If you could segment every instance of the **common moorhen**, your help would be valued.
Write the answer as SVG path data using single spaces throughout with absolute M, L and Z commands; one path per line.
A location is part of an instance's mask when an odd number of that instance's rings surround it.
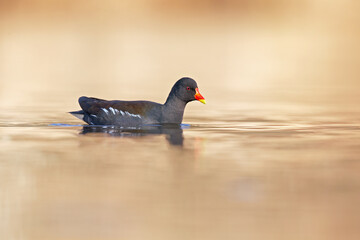
M 110 125 L 125 126 L 137 126 L 147 124 L 179 124 L 182 122 L 184 110 L 187 103 L 194 100 L 197 100 L 205 104 L 206 103 L 204 97 L 199 92 L 197 84 L 192 78 L 184 77 L 177 81 L 172 88 L 168 97 L 165 103 L 161 104 L 149 101 L 123 101 L 115 100 L 109 101 L 96 98 L 82 97 L 78 100 L 82 110 L 69 113 L 91 125 Z

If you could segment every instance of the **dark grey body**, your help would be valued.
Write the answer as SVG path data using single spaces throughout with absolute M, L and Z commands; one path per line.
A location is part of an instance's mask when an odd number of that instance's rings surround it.
M 186 104 L 191 101 L 195 100 L 194 96 L 197 85 L 193 79 L 189 78 L 183 78 L 175 83 L 165 103 L 161 104 L 149 101 L 121 101 L 117 100 L 109 101 L 96 98 L 82 97 L 79 98 L 79 103 L 82 109 L 81 111 L 70 112 L 70 113 L 91 125 L 116 125 L 125 127 L 152 124 L 165 124 L 170 123 L 175 124 L 179 124 L 183 121 L 183 116 Z M 189 86 L 191 86 L 191 90 L 189 90 Z

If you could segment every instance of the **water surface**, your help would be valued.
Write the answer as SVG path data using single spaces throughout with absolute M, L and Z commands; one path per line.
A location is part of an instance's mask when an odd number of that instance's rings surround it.
M 124 129 L 88 127 L 66 113 L 46 106 L 28 111 L 20 111 L 16 108 L 6 109 L 0 119 L 0 210 L 0 239 L 240 239 L 341 239 L 355 239 L 359 234 L 360 209 L 358 205 L 360 198 L 359 156 L 360 152 L 360 126 L 358 122 L 360 114 L 337 109 L 310 106 L 299 108 L 295 105 L 284 105 L 268 108 L 235 104 L 221 108 L 190 108 L 186 111 L 184 123 L 189 124 L 179 128 Z
M 104 1 L 19 0 L 0 2 L 0 240 L 194 240 L 244 239 L 259 240 L 360 240 L 360 109 L 360 67 L 360 5 L 358 0 L 336 1 L 300 1 L 260 0 L 254 1 L 110 0 Z M 186 109 L 184 123 L 186 127 L 170 128 L 122 129 L 88 127 L 66 112 L 78 110 L 77 98 L 84 95 L 106 99 L 165 101 L 174 82 L 185 75 L 194 78 L 208 104 L 190 103 Z

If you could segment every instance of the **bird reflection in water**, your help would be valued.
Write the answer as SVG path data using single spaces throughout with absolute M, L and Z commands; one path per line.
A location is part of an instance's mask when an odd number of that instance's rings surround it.
M 84 125 L 81 134 L 98 133 L 105 133 L 115 137 L 142 137 L 152 135 L 165 135 L 167 140 L 171 145 L 182 146 L 184 141 L 183 134 L 183 129 L 189 128 L 189 125 L 183 124 L 163 124 L 159 125 L 145 125 L 140 127 L 124 128 L 116 126 L 104 126 Z

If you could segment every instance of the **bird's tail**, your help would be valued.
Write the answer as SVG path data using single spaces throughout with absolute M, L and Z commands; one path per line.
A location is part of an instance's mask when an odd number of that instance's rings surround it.
M 69 112 L 69 113 L 78 118 L 81 120 L 84 120 L 84 116 L 85 112 L 82 110 L 78 110 L 80 111 L 75 111 Z

